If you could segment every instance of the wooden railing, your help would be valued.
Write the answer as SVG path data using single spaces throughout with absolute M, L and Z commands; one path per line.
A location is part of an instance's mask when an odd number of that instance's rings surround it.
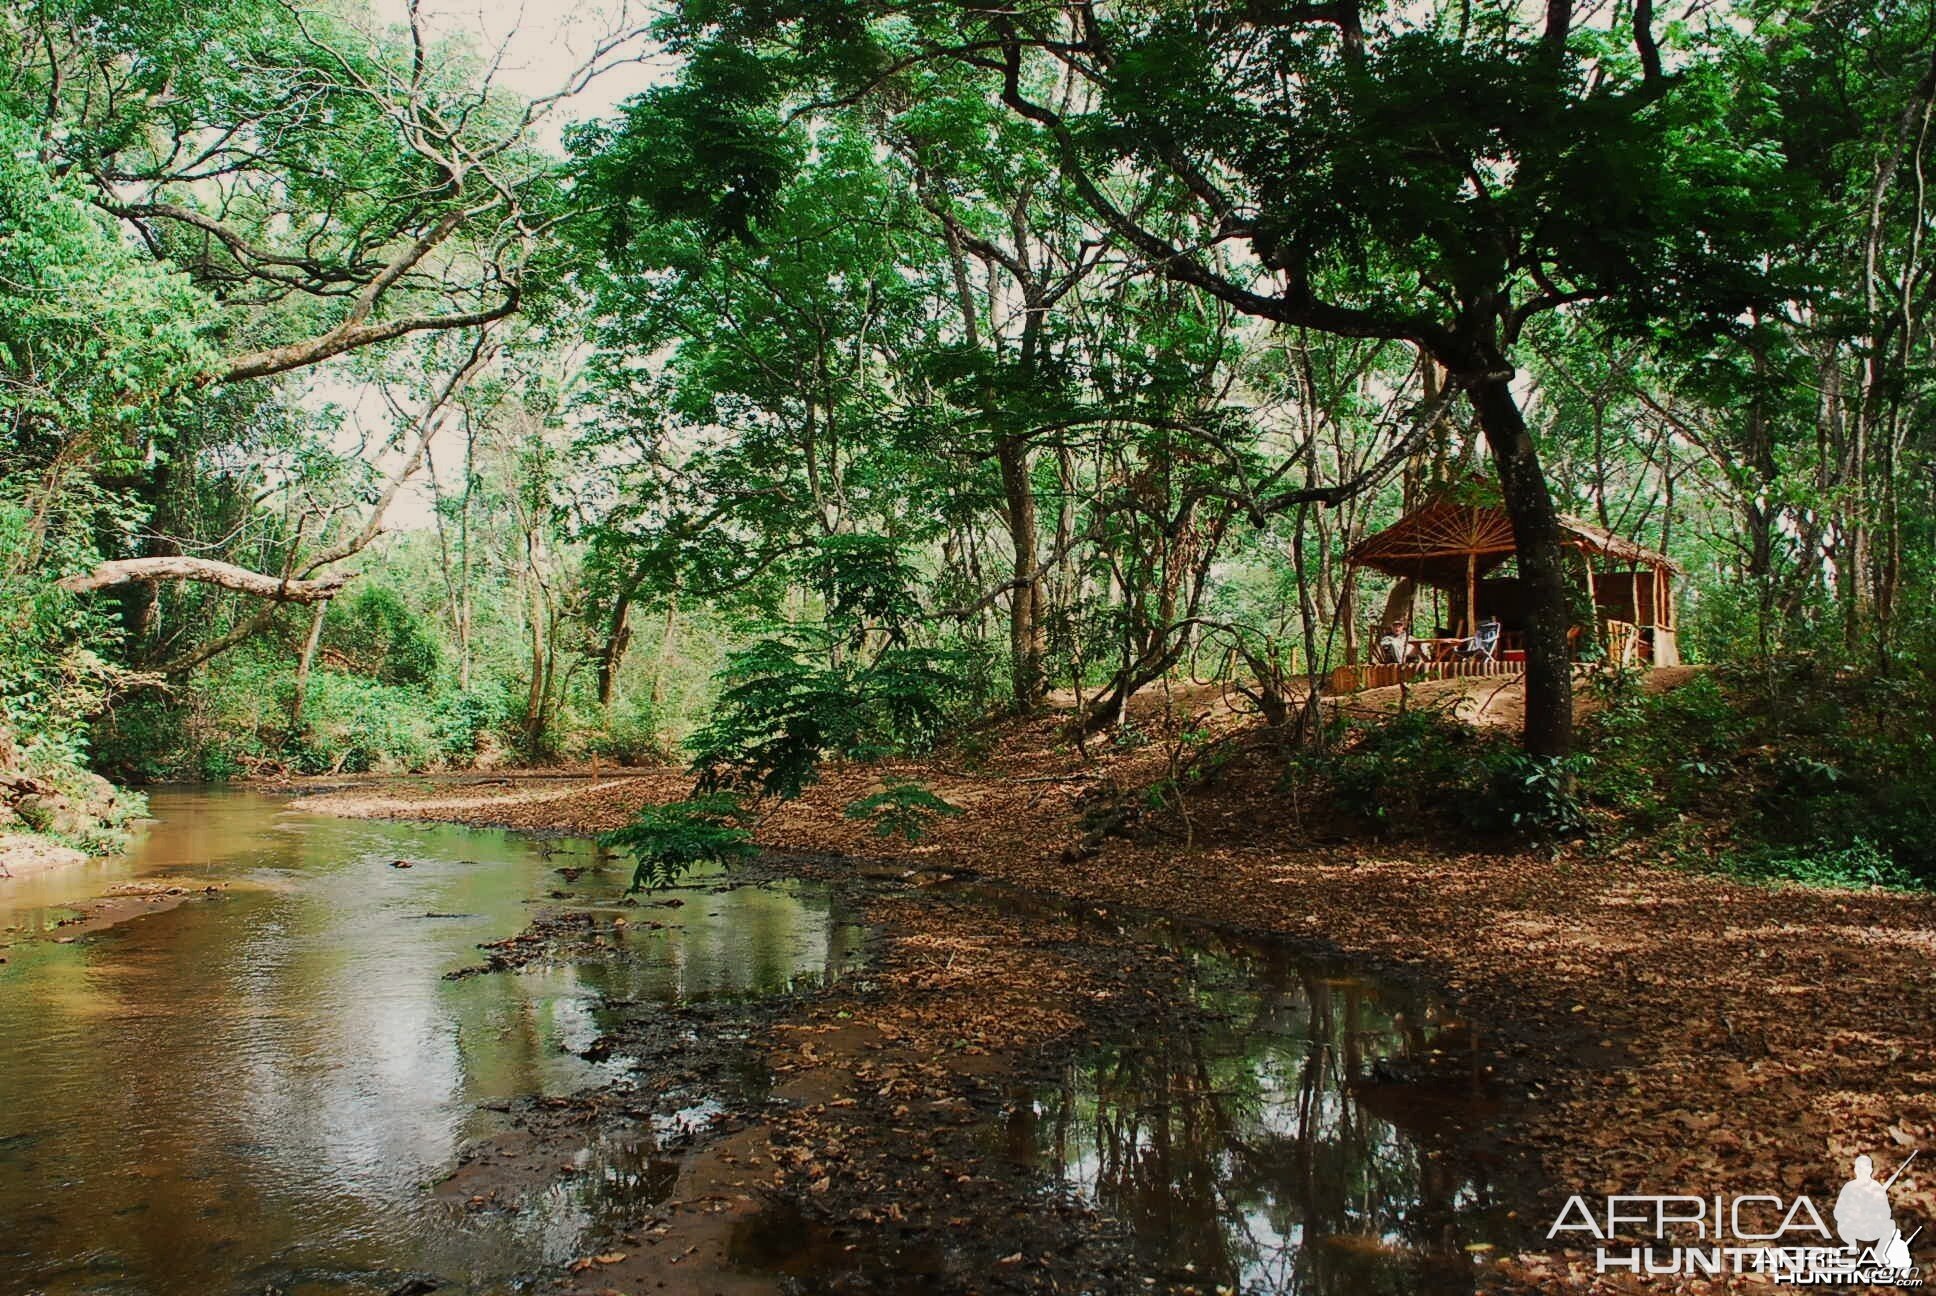
M 1329 676 L 1328 691 L 1335 694 L 1396 685 L 1400 683 L 1452 678 L 1493 677 L 1519 674 L 1525 670 L 1524 662 L 1475 659 L 1397 663 L 1376 663 L 1336 667 Z

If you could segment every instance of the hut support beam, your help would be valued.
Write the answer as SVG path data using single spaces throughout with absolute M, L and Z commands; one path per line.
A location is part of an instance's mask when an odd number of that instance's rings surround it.
M 1468 553 L 1466 567 L 1465 636 L 1469 638 L 1475 638 L 1477 631 L 1476 587 L 1476 555 Z

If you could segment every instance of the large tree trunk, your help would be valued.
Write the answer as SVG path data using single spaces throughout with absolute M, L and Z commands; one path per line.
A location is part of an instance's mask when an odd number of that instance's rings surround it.
M 1469 393 L 1494 458 L 1505 507 L 1513 525 L 1521 585 L 1526 597 L 1527 698 L 1523 745 L 1530 754 L 1558 757 L 1570 754 L 1572 743 L 1572 698 L 1570 666 L 1567 657 L 1568 606 L 1559 520 L 1535 444 L 1505 378 L 1488 377 L 1479 380 Z
M 538 575 L 535 537 L 527 536 L 527 565 L 521 579 L 526 597 L 530 673 L 523 729 L 523 749 L 528 758 L 536 756 L 546 725 L 550 682 L 547 669 L 549 657 L 548 633 L 549 625 L 547 602 Z
M 666 698 L 668 679 L 675 657 L 679 606 L 677 592 L 668 595 L 661 641 L 656 657 L 650 698 L 654 713 L 655 726 L 659 723 L 659 712 Z
M 631 638 L 629 611 L 637 584 L 635 580 L 629 582 L 616 594 L 596 669 L 596 697 L 601 708 L 610 710 L 616 677 Z
M 1027 443 L 1019 437 L 1003 437 L 997 453 L 1007 504 L 1005 512 L 1013 554 L 1010 618 L 1013 699 L 1018 711 L 1031 711 L 1040 703 L 1046 691 L 1046 647 L 1043 620 L 1044 591 L 1037 550 L 1038 524 Z

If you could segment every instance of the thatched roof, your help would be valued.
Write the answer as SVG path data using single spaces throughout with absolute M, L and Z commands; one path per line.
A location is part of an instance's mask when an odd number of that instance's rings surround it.
M 1442 500 L 1424 504 L 1389 528 L 1365 539 L 1349 553 L 1350 563 L 1452 589 L 1464 585 L 1470 556 L 1480 577 L 1509 560 L 1516 551 L 1513 528 L 1503 507 L 1461 504 Z M 1560 519 L 1565 546 L 1623 563 L 1678 573 L 1682 569 L 1670 558 L 1583 520 L 1564 516 Z

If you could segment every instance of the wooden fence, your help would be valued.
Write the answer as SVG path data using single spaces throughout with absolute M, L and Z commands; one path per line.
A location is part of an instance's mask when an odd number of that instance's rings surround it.
M 1334 694 L 1358 692 L 1367 689 L 1438 679 L 1476 677 L 1497 677 L 1523 673 L 1525 666 L 1523 661 L 1473 660 L 1366 664 L 1336 667 L 1329 676 L 1328 691 Z

